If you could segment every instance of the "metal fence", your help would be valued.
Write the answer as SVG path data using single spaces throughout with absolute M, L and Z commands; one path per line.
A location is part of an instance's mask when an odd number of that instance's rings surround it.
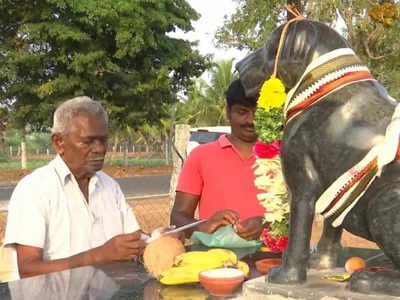
M 167 197 L 151 198 L 131 200 L 128 200 L 128 202 L 132 207 L 135 215 L 138 221 L 141 228 L 144 232 L 151 233 L 155 229 L 159 227 L 169 226 L 169 222 L 170 206 L 169 197 L 165 196 Z

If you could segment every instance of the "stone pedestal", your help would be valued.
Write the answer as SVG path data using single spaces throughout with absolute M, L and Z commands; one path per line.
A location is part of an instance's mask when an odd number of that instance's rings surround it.
M 308 269 L 307 283 L 299 285 L 284 285 L 268 283 L 266 276 L 259 277 L 251 280 L 246 281 L 243 285 L 243 291 L 242 296 L 247 300 L 267 300 L 274 299 L 274 294 L 277 299 L 295 299 L 318 300 L 383 300 L 381 299 L 389 300 L 400 299 L 399 297 L 384 295 L 370 295 L 352 292 L 347 289 L 347 282 L 338 282 L 329 280 L 322 278 L 326 275 L 338 275 L 345 274 L 344 263 L 349 257 L 356 256 L 363 258 L 367 261 L 367 267 L 373 266 L 388 267 L 392 267 L 390 261 L 384 256 L 380 250 L 375 249 L 353 248 L 343 248 L 338 257 L 338 267 L 334 269 L 321 271 L 313 269 Z

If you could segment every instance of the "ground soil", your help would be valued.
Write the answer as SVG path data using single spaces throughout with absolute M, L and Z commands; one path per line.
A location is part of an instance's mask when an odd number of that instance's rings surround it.
M 103 171 L 112 177 L 116 178 L 127 177 L 132 177 L 137 176 L 148 175 L 167 174 L 172 172 L 172 167 L 164 165 L 165 166 L 150 167 L 152 168 L 140 166 L 124 167 L 107 165 L 103 167 Z M 8 185 L 17 183 L 20 179 L 31 172 L 32 170 L 11 169 L 7 170 L 0 170 L 0 186 Z

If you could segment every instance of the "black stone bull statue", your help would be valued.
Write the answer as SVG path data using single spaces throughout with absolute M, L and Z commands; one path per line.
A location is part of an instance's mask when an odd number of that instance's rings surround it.
M 328 189 L 335 180 L 359 163 L 375 145 L 384 140 L 386 129 L 391 121 L 397 104 L 387 93 L 386 89 L 372 77 L 356 56 L 348 51 L 350 47 L 347 41 L 331 28 L 320 22 L 305 20 L 298 20 L 288 25 L 281 47 L 281 51 L 278 60 L 276 77 L 282 81 L 287 91 L 294 88 L 291 106 L 287 114 L 289 119 L 284 128 L 281 157 L 283 173 L 291 200 L 289 237 L 289 243 L 284 255 L 283 265 L 270 271 L 268 278 L 269 282 L 290 284 L 303 283 L 306 279 L 306 270 L 308 265 L 318 269 L 335 267 L 337 255 L 341 247 L 340 241 L 343 228 L 354 234 L 376 243 L 393 263 L 395 269 L 400 269 L 400 161 L 394 161 L 384 166 L 380 175 L 371 182 L 369 187 L 358 199 L 339 225 L 335 227 L 330 223 L 339 215 L 335 214 L 325 219 L 323 234 L 318 244 L 318 254 L 309 261 L 310 240 L 317 199 Z M 270 77 L 273 70 L 283 25 L 271 33 L 267 42 L 263 47 L 247 56 L 236 65 L 247 96 L 257 96 L 264 81 Z M 400 295 L 400 277 L 397 270 L 378 272 L 363 271 L 352 276 L 350 287 L 354 290 L 364 292 L 381 292 Z M 308 67 L 325 55 L 329 57 L 318 64 L 316 68 L 306 76 L 302 76 Z M 315 91 L 325 96 L 314 102 L 312 98 Z M 329 86 L 337 78 L 343 81 Z M 334 72 L 346 70 L 338 75 Z M 330 53 L 337 53 L 329 58 Z

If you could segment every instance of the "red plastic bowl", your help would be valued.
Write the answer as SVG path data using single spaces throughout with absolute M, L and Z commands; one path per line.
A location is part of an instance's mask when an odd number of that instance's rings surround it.
M 276 266 L 278 266 L 282 264 L 282 259 L 280 258 L 264 258 L 266 259 L 262 259 L 255 262 L 256 268 L 259 272 L 263 274 L 267 274 L 270 268 Z
M 243 271 L 237 269 L 231 268 L 220 268 L 216 269 L 200 272 L 199 277 L 200 283 L 208 290 L 211 295 L 220 297 L 223 296 L 229 296 L 233 294 L 236 289 L 240 286 L 244 279 L 244 275 Z

